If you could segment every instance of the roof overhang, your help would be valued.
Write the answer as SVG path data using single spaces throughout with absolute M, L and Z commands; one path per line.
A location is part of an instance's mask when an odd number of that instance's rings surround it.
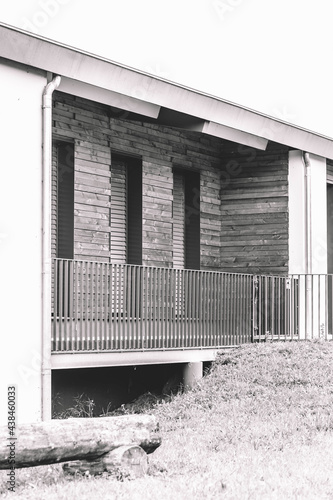
M 272 141 L 324 157 L 333 159 L 333 140 L 329 138 L 210 95 L 197 91 L 102 58 L 26 32 L 0 23 L 0 57 L 62 76 L 62 82 L 59 90 L 134 112 L 155 119 L 159 114 L 160 108 L 164 108 L 197 118 L 196 128 L 201 132 L 223 138 L 260 149 L 265 149 L 268 141 Z

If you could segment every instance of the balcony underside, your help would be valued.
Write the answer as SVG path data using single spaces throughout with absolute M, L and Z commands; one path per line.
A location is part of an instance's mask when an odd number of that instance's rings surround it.
M 178 349 L 169 349 L 129 350 L 107 351 L 57 352 L 53 353 L 51 359 L 52 369 L 86 368 L 101 367 L 129 366 L 158 364 L 163 364 L 186 363 L 211 361 L 215 360 L 217 354 L 220 349 L 212 348 L 204 348 L 198 349 L 180 348 Z

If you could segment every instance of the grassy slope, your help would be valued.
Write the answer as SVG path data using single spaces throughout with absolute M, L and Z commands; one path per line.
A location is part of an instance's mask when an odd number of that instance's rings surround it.
M 119 482 L 107 478 L 67 479 L 63 477 L 61 467 L 56 466 L 17 471 L 17 494 L 8 494 L 8 498 L 43 499 L 91 498 L 116 499 L 186 499 L 190 498 L 257 499 L 316 499 L 333 498 L 333 474 L 331 470 L 333 459 L 333 363 L 333 343 L 316 342 L 254 344 L 227 351 L 219 357 L 212 370 L 193 391 L 175 396 L 172 401 L 158 405 L 152 411 L 159 418 L 164 443 L 150 458 L 150 475 L 140 480 Z M 7 497 L 3 471 L 0 475 L 0 491 Z

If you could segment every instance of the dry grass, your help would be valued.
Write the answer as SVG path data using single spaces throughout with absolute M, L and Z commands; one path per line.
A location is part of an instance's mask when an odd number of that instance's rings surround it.
M 0 477 L 0 490 L 6 498 L 45 499 L 91 498 L 102 499 L 186 499 L 190 498 L 255 499 L 333 499 L 333 475 L 330 468 L 333 458 L 333 363 L 333 343 L 319 342 L 254 344 L 227 351 L 218 358 L 211 371 L 194 390 L 173 397 L 171 401 L 155 405 L 150 412 L 157 415 L 161 427 L 163 444 L 150 458 L 149 475 L 143 479 L 120 482 L 106 478 L 92 478 L 70 479 L 64 477 L 60 466 L 42 467 L 17 471 L 17 493 L 7 493 L 3 471 Z

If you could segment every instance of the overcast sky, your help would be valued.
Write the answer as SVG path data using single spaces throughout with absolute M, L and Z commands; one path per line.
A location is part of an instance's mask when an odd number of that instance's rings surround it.
M 333 138 L 333 73 L 331 69 L 333 41 L 332 23 L 333 0 L 93 0 L 2 0 L 0 8 L 0 21 L 7 23 L 84 50 L 220 97 L 329 136 Z

